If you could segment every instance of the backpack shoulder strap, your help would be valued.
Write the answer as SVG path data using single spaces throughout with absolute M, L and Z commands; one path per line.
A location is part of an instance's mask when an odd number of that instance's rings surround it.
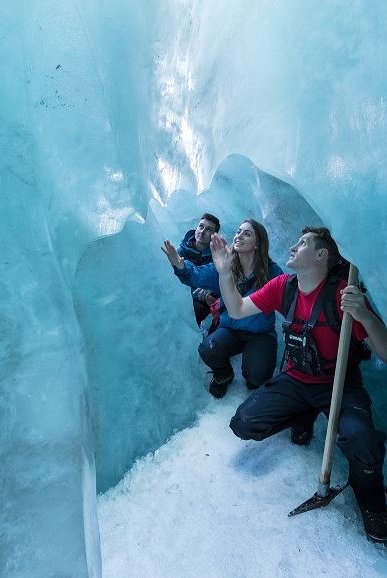
M 288 314 L 298 287 L 297 278 L 296 274 L 291 274 L 288 278 L 285 285 L 282 300 L 281 310 L 281 314 L 286 318 Z
M 332 326 L 333 330 L 338 333 L 340 332 L 341 322 L 337 308 L 336 297 L 336 291 L 340 278 L 335 276 L 329 279 L 320 292 L 313 309 L 311 316 L 306 325 L 310 331 L 315 326 L 319 314 L 323 310 L 329 325 Z M 288 279 L 285 286 L 283 296 L 281 313 L 286 317 L 282 327 L 290 327 L 293 321 L 297 298 L 297 290 L 298 286 L 297 277 L 294 273 Z
M 326 320 L 329 326 L 338 334 L 340 333 L 341 325 L 342 321 L 340 317 L 337 305 L 336 294 L 338 286 L 342 278 L 334 275 L 328 279 L 323 309 Z

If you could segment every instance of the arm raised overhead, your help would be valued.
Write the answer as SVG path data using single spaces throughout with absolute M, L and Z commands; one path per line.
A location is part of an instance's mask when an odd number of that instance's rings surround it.
M 242 298 L 237 289 L 234 282 L 231 270 L 232 256 L 232 250 L 227 244 L 224 238 L 216 233 L 212 235 L 212 239 L 210 245 L 213 258 L 213 262 L 219 274 L 219 279 L 221 294 L 229 315 L 235 319 L 239 319 L 253 315 L 261 312 L 249 297 Z

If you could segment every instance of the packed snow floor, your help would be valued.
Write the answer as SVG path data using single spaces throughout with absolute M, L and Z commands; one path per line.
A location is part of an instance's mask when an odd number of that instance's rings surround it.
M 103 578 L 299 578 L 308 577 L 369 578 L 387 576 L 387 548 L 367 542 L 351 489 L 347 489 L 326 508 L 288 518 L 288 512 L 311 496 L 316 490 L 325 437 L 326 419 L 321 415 L 316 425 L 314 438 L 308 448 L 291 445 L 288 430 L 262 442 L 240 441 L 227 426 L 237 406 L 248 394 L 241 383 L 236 383 L 224 399 L 210 401 L 209 408 L 196 425 L 177 434 L 154 454 L 139 460 L 118 486 L 99 498 L 99 515 L 103 561 Z M 347 471 L 346 463 L 337 449 L 331 483 L 345 482 Z

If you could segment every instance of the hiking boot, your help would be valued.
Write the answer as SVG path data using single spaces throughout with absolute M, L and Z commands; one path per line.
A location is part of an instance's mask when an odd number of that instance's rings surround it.
M 373 542 L 387 544 L 387 511 L 385 510 L 381 512 L 371 512 L 367 510 L 361 510 L 362 516 L 367 539 Z
M 313 436 L 313 423 L 309 426 L 301 430 L 293 426 L 291 429 L 291 440 L 295 445 L 304 446 L 309 444 Z
M 352 488 L 362 516 L 365 531 L 368 540 L 387 544 L 387 518 L 386 495 L 383 479 L 383 459 L 375 464 L 369 465 L 352 458 L 350 462 L 349 477 L 348 481 Z M 362 433 L 362 438 L 364 437 L 364 433 Z M 384 443 L 382 449 L 384 450 Z M 382 453 L 384 458 L 384 451 Z
M 234 375 L 233 371 L 229 376 L 217 377 L 216 378 L 215 373 L 209 385 L 209 393 L 214 397 L 218 399 L 222 398 L 225 394 L 227 390 L 229 384 L 233 381 Z

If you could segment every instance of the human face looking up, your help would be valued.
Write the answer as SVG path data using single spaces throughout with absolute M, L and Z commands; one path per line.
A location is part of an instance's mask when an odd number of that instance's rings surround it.
M 255 232 L 252 225 L 247 222 L 243 222 L 237 230 L 233 240 L 233 247 L 235 251 L 239 254 L 254 253 L 256 246 L 256 237 Z
M 195 238 L 196 246 L 199 251 L 203 251 L 205 249 L 209 246 L 211 240 L 211 236 L 216 230 L 215 223 L 206 219 L 201 219 L 199 222 L 195 231 Z
M 318 252 L 315 247 L 315 243 L 316 233 L 309 232 L 301 236 L 298 242 L 290 248 L 290 257 L 286 265 L 290 268 L 297 270 L 307 270 L 316 265 Z

